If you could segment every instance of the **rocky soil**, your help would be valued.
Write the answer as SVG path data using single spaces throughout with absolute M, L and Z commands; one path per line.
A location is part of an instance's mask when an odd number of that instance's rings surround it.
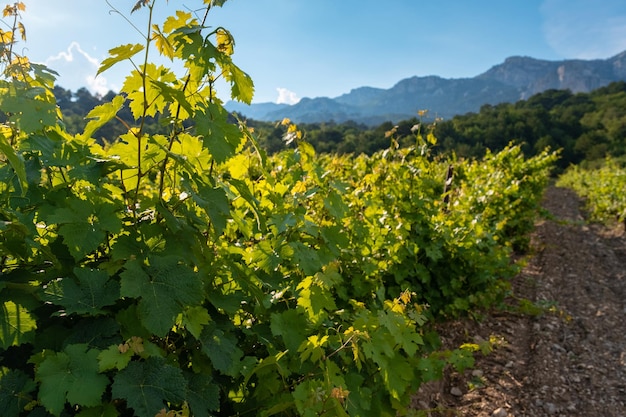
M 448 326 L 450 330 L 443 336 L 453 343 L 472 341 L 462 339 L 472 334 L 475 339 L 501 338 L 503 344 L 487 356 L 478 355 L 476 366 L 462 375 L 449 372 L 443 381 L 424 386 L 414 400 L 415 408 L 431 410 L 426 413 L 432 417 L 447 416 L 516 417 L 555 416 L 580 417 L 598 416 L 607 417 L 626 417 L 626 234 L 622 226 L 613 229 L 587 222 L 579 199 L 573 191 L 564 188 L 550 187 L 545 194 L 544 208 L 549 212 L 545 219 L 538 222 L 533 236 L 532 249 L 527 265 L 513 283 L 515 297 L 511 301 L 519 306 L 519 299 L 533 300 L 525 309 L 491 313 L 479 322 L 463 322 Z

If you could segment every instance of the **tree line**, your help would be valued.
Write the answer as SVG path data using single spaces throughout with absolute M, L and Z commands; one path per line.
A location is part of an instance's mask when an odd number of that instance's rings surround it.
M 415 117 L 398 123 L 386 122 L 374 127 L 354 122 L 336 123 L 332 121 L 321 123 L 300 124 L 308 142 L 320 153 L 353 154 L 372 154 L 389 146 L 390 138 L 389 132 L 393 132 L 393 138 L 402 146 L 413 144 L 416 129 L 431 131 L 439 141 L 435 151 L 441 153 L 454 152 L 460 157 L 481 157 L 488 149 L 497 153 L 511 142 L 521 145 L 526 155 L 536 155 L 546 148 L 561 149 L 561 159 L 559 165 L 563 168 L 572 164 L 592 164 L 609 156 L 620 158 L 626 156 L 626 82 L 616 82 L 589 93 L 573 93 L 568 90 L 549 90 L 518 102 L 482 106 L 479 112 L 455 116 L 448 120 L 434 119 L 422 112 Z M 69 133 L 81 132 L 87 121 L 85 117 L 94 106 L 111 100 L 115 93 L 110 92 L 103 96 L 93 95 L 84 87 L 74 92 L 57 86 L 54 90 L 57 101 L 65 116 L 64 122 Z M 262 146 L 271 154 L 289 147 L 285 140 L 286 126 L 280 123 L 246 120 L 246 124 L 254 129 Z M 125 131 L 124 120 L 131 120 L 130 109 L 123 109 L 116 120 L 109 123 L 98 132 L 100 142 L 111 142 Z M 166 128 L 158 118 L 151 118 L 145 123 L 149 132 L 156 133 Z M 244 115 L 233 115 L 232 122 L 236 118 L 245 119 Z

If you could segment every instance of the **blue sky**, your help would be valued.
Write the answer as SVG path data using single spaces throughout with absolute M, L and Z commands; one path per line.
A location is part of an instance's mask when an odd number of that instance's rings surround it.
M 214 9 L 208 24 L 229 28 L 236 40 L 234 61 L 253 78 L 256 90 L 254 102 L 293 102 L 303 97 L 335 97 L 361 86 L 389 88 L 402 79 L 413 76 L 438 75 L 447 78 L 473 77 L 504 61 L 507 56 L 521 55 L 550 60 L 607 58 L 626 50 L 626 0 L 620 0 L 375 0 L 228 0 L 223 7 Z M 85 86 L 95 93 L 118 89 L 130 69 L 130 65 L 119 65 L 94 79 L 99 63 L 107 57 L 109 48 L 128 43 L 141 43 L 141 35 L 103 0 L 23 0 L 27 9 L 23 16 L 28 38 L 21 50 L 33 61 L 45 63 L 61 74 L 58 84 L 73 91 Z M 202 6 L 201 0 L 160 0 L 156 7 L 158 24 L 177 9 L 196 9 Z M 124 13 L 141 29 L 145 29 L 146 10 L 129 15 L 135 0 L 109 0 L 110 4 Z M 222 91 L 221 97 L 228 98 L 228 92 Z

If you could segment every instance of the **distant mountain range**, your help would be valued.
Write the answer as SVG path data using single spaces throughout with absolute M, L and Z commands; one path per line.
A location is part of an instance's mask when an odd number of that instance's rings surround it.
M 447 79 L 436 76 L 414 77 L 403 79 L 389 89 L 361 87 L 335 98 L 305 98 L 293 105 L 270 103 L 255 103 L 249 106 L 241 103 L 231 101 L 226 104 L 227 110 L 239 112 L 249 118 L 265 121 L 281 120 L 286 117 L 297 123 L 310 123 L 330 121 L 343 122 L 350 120 L 369 125 L 375 125 L 387 121 L 398 121 L 415 117 L 418 110 L 426 109 L 431 117 L 451 118 L 455 115 L 478 111 L 482 105 L 518 101 L 549 89 L 568 89 L 575 93 L 591 91 L 617 81 L 626 81 L 626 51 L 607 59 L 550 61 L 518 56 L 507 58 L 504 62 L 473 78 Z

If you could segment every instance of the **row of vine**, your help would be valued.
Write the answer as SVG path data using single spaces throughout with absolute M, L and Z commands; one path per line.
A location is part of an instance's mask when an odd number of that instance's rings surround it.
M 581 196 L 585 198 L 587 209 L 593 220 L 609 224 L 619 222 L 626 224 L 626 167 L 616 159 L 608 158 L 601 167 L 593 169 L 586 169 L 579 166 L 571 166 L 559 179 L 557 185 L 568 187 L 573 189 Z

